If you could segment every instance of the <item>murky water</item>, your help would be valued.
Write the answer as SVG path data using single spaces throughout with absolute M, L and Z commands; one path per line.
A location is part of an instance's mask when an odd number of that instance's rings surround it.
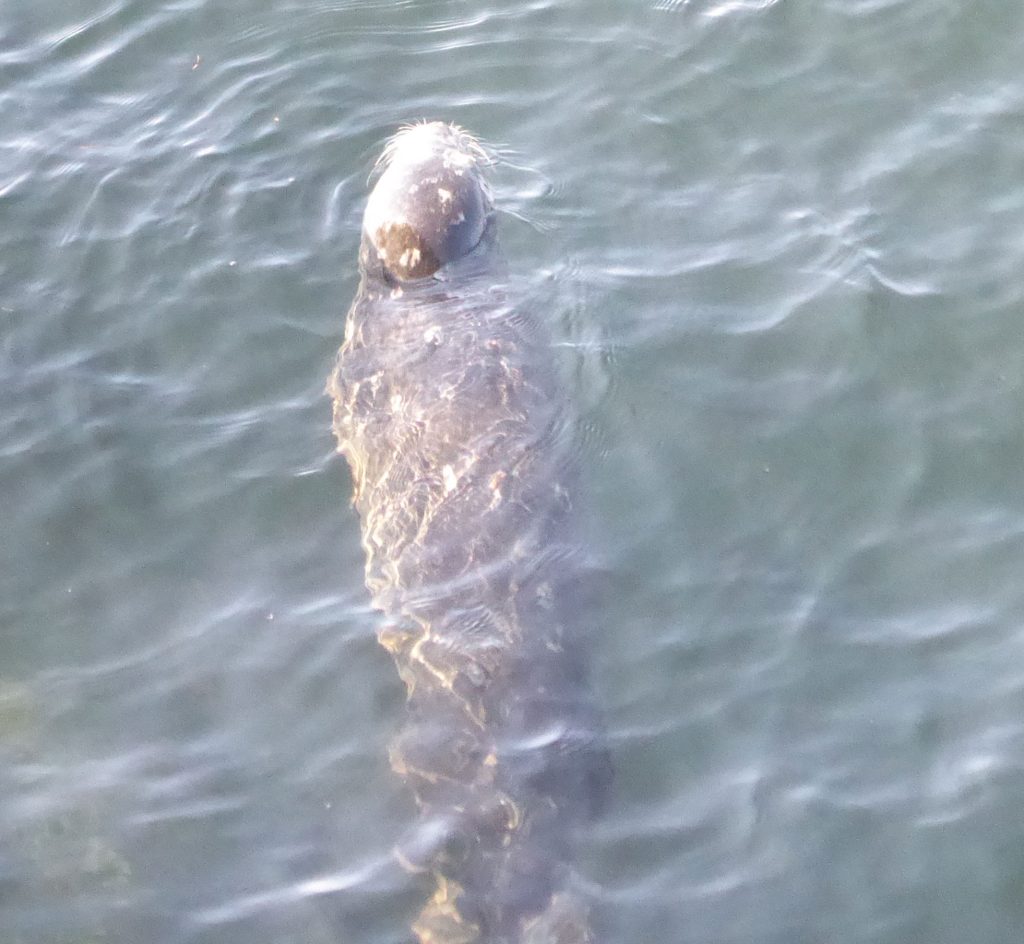
M 410 118 L 447 118 L 475 130 L 500 153 L 494 179 L 502 244 L 524 301 L 551 329 L 580 414 L 592 549 L 605 573 L 606 601 L 591 653 L 617 774 L 610 808 L 589 834 L 581 867 L 607 944 L 1019 943 L 1024 921 L 1024 374 L 1024 121 L 1024 7 L 999 0 L 762 0 L 492 5 L 458 2 L 6 0 L 0 12 L 0 939 L 6 944 L 364 944 L 405 941 L 428 884 L 395 865 L 390 849 L 414 816 L 409 796 L 388 768 L 386 746 L 402 719 L 403 691 L 388 656 L 376 643 L 347 471 L 334 451 L 325 386 L 357 279 L 355 260 L 367 175 L 385 137 Z

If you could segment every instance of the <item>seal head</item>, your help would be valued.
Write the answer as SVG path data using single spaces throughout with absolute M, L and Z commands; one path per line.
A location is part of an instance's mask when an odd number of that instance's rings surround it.
M 469 254 L 482 240 L 493 215 L 493 204 L 483 170 L 489 162 L 487 154 L 475 138 L 452 123 L 430 122 L 404 127 L 388 142 L 380 162 L 384 169 L 369 198 L 363 219 L 363 235 L 369 255 L 376 257 L 387 275 L 403 283 L 433 275 L 444 265 Z

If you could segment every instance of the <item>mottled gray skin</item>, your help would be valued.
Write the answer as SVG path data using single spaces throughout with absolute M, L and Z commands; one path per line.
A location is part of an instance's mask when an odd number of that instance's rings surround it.
M 391 651 L 408 690 L 408 721 L 391 749 L 392 765 L 410 784 L 422 813 L 421 829 L 400 855 L 410 867 L 434 872 L 437 890 L 412 928 L 421 944 L 582 944 L 593 940 L 584 906 L 565 890 L 575 832 L 601 802 L 610 773 L 590 696 L 579 633 L 587 619 L 574 507 L 575 483 L 570 405 L 558 375 L 549 338 L 539 322 L 509 307 L 501 286 L 491 201 L 483 176 L 484 154 L 468 134 L 436 122 L 399 134 L 387 153 L 391 160 L 368 203 L 360 256 L 361 280 L 330 387 L 339 447 L 351 467 L 367 559 L 366 583 L 387 620 L 379 639 Z M 438 263 L 425 278 L 417 267 L 428 256 Z

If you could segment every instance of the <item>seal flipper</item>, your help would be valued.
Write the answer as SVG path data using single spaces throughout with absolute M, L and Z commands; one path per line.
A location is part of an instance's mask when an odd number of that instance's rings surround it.
M 526 923 L 522 935 L 516 944 L 594 944 L 595 939 L 589 922 L 588 909 L 569 893 L 560 892 L 552 896 L 547 907 L 542 913 Z

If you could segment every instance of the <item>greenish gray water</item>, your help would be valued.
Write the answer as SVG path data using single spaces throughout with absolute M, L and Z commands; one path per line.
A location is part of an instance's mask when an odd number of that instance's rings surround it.
M 381 942 L 404 940 L 425 886 L 393 864 L 390 849 L 414 813 L 387 765 L 386 745 L 401 719 L 402 687 L 373 634 L 347 472 L 335 454 L 324 387 L 356 281 L 355 258 L 367 175 L 383 141 L 403 120 L 454 119 L 496 146 L 501 239 L 524 298 L 557 336 L 581 411 L 594 549 L 608 582 L 604 617 L 591 636 L 616 770 L 615 798 L 589 838 L 582 868 L 608 944 L 1018 943 L 1024 926 L 1024 461 L 1024 288 L 1024 6 L 999 0 L 724 0 L 534 3 L 150 0 L 7 0 L 0 9 L 0 866 L 0 940 L 7 944 Z

